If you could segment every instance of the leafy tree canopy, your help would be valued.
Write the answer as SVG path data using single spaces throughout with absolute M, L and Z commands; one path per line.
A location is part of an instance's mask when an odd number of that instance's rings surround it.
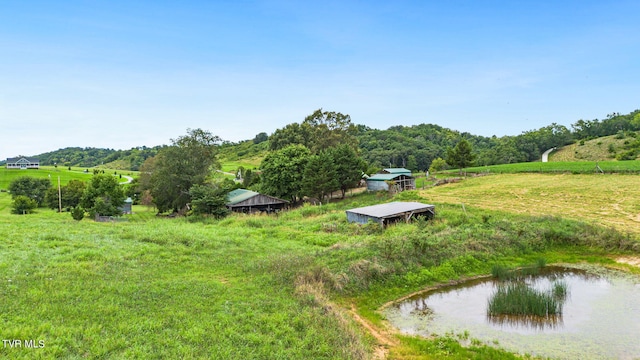
M 43 205 L 46 197 L 47 190 L 51 187 L 51 183 L 49 179 L 43 179 L 26 176 L 22 176 L 13 180 L 9 185 L 8 189 L 14 199 L 18 196 L 25 196 L 35 201 L 38 207 Z
M 146 163 L 144 169 L 149 177 L 143 179 L 141 176 L 141 183 L 147 182 L 156 206 L 161 213 L 169 210 L 178 211 L 191 201 L 190 192 L 191 186 L 204 184 L 212 171 L 219 167 L 216 157 L 217 153 L 217 145 L 220 141 L 219 137 L 213 135 L 209 132 L 201 129 L 188 129 L 186 135 L 172 141 L 173 145 L 162 149 L 153 161 Z
M 85 190 L 81 200 L 81 206 L 90 213 L 93 218 L 96 214 L 103 216 L 118 216 L 122 214 L 120 208 L 124 205 L 125 196 L 123 190 L 116 177 L 109 174 L 98 174 L 93 176 Z
M 270 137 L 270 150 L 277 150 L 293 144 L 300 144 L 310 149 L 313 154 L 317 154 L 322 151 L 343 144 L 347 144 L 357 149 L 356 127 L 351 122 L 350 116 L 337 112 L 322 111 L 322 109 L 318 109 L 304 119 L 301 124 L 296 123 L 290 124 L 281 129 L 276 130 Z
M 265 193 L 276 197 L 290 199 L 294 203 L 302 198 L 302 179 L 304 174 L 304 170 L 307 164 L 310 153 L 309 149 L 302 145 L 297 144 L 287 146 L 282 149 L 271 152 L 265 157 L 261 164 L 262 174 L 262 185 L 261 190 Z

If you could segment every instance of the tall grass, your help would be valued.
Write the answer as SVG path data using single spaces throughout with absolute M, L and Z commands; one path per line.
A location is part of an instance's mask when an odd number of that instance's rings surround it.
M 490 316 L 506 315 L 533 316 L 544 317 L 562 314 L 563 302 L 550 292 L 549 293 L 537 290 L 522 282 L 510 282 L 505 284 L 499 284 L 496 291 L 488 300 L 487 313 Z

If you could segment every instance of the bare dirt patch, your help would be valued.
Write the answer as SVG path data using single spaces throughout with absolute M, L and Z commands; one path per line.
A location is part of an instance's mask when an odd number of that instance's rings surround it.
M 353 319 L 363 327 L 367 330 L 366 331 L 376 339 L 377 345 L 374 352 L 374 359 L 384 359 L 387 357 L 390 347 L 398 346 L 398 342 L 388 330 L 381 329 L 372 324 L 368 321 L 360 316 L 357 312 L 356 306 L 352 304 L 349 312 Z
M 630 265 L 638 267 L 640 267 L 640 257 L 638 256 L 622 256 L 615 258 L 616 262 Z

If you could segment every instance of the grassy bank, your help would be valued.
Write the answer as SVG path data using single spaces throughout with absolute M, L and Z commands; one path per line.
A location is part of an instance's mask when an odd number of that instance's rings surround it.
M 385 194 L 363 194 L 320 207 L 307 206 L 275 216 L 234 215 L 223 220 L 158 218 L 151 211 L 138 206 L 129 221 L 114 223 L 75 222 L 69 215 L 42 209 L 35 214 L 24 216 L 12 215 L 0 206 L 0 314 L 3 324 L 0 335 L 4 339 L 32 339 L 45 341 L 44 349 L 0 348 L 0 357 L 21 358 L 201 358 L 256 359 L 268 358 L 353 359 L 372 357 L 376 340 L 348 314 L 353 304 L 363 319 L 382 329 L 383 320 L 376 311 L 383 304 L 424 287 L 489 272 L 493 263 L 511 266 L 530 264 L 543 255 L 549 262 L 594 261 L 611 263 L 610 254 L 637 254 L 639 250 L 635 235 L 628 235 L 597 225 L 558 217 L 511 213 L 509 207 L 499 210 L 468 202 L 464 210 L 457 200 L 478 185 L 466 181 L 458 185 L 470 188 L 456 193 L 451 185 L 397 195 L 396 200 L 418 200 L 438 205 L 436 220 L 399 225 L 383 230 L 373 225 L 360 226 L 346 223 L 344 210 L 392 200 Z M 389 350 L 390 358 L 441 358 L 445 353 L 452 358 L 514 358 L 511 354 L 475 342 L 471 347 L 461 347 L 454 337 L 426 340 L 390 335 L 398 343 Z M 0 204 L 8 204 L 8 195 L 0 192 Z

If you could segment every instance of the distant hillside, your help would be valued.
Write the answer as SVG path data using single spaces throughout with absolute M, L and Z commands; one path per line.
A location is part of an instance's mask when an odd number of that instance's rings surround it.
M 603 120 L 579 120 L 569 128 L 554 123 L 539 129 L 526 131 L 516 136 L 486 137 L 458 131 L 431 124 L 423 124 L 408 126 L 393 126 L 385 130 L 374 129 L 363 125 L 356 125 L 357 131 L 356 136 L 364 159 L 373 167 L 404 167 L 414 171 L 425 171 L 436 157 L 445 158 L 447 150 L 464 138 L 471 143 L 476 159 L 475 164 L 481 166 L 539 161 L 542 153 L 549 148 L 570 145 L 551 155 L 551 161 L 602 160 L 610 159 L 623 160 L 637 159 L 640 154 L 640 144 L 633 132 L 640 132 L 640 109 L 627 114 L 611 113 Z M 71 147 L 33 156 L 39 158 L 42 165 L 49 165 L 89 167 L 101 166 L 123 170 L 138 170 L 146 159 L 156 155 L 161 146 L 150 148 L 143 146 L 125 150 Z M 221 145 L 219 160 L 225 164 L 226 171 L 242 166 L 246 168 L 257 168 L 269 149 L 269 135 L 262 132 L 253 139 L 236 143 L 226 142 Z
M 52 166 L 56 164 L 67 167 L 69 166 L 88 167 L 103 166 L 110 169 L 129 170 L 137 171 L 144 161 L 148 158 L 156 155 L 158 151 L 163 146 L 158 146 L 151 148 L 144 146 L 125 150 L 119 150 L 96 148 L 90 148 L 70 147 L 33 156 L 40 160 L 40 164 L 46 166 Z
M 587 140 L 582 140 L 559 149 L 550 155 L 549 161 L 553 162 L 566 161 L 596 161 L 619 160 L 632 160 L 640 158 L 640 137 L 634 132 L 621 132 L 617 135 L 608 136 Z

